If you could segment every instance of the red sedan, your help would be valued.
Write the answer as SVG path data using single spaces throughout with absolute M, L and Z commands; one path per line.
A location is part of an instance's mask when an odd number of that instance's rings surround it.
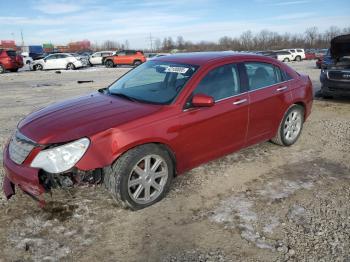
M 206 162 L 254 144 L 269 140 L 283 146 L 289 146 L 295 143 L 300 135 L 305 119 L 310 115 L 313 99 L 311 82 L 308 76 L 300 75 L 285 64 L 271 58 L 255 55 L 244 55 L 227 52 L 212 52 L 210 53 L 194 53 L 165 56 L 149 61 L 130 71 L 108 87 L 86 96 L 55 104 L 31 114 L 19 123 L 18 128 L 4 151 L 4 165 L 6 172 L 4 183 L 4 191 L 8 198 L 13 194 L 16 185 L 32 196 L 40 199 L 39 195 L 58 187 L 67 187 L 89 183 L 103 183 L 115 198 L 126 207 L 136 210 L 153 204 L 163 198 L 169 189 L 173 177 Z

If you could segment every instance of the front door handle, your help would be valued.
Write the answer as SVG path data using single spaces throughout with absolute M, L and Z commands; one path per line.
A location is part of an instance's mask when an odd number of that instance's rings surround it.
M 282 86 L 284 87 L 277 88 L 276 91 L 279 92 L 287 89 L 289 87 L 285 86 Z
M 247 99 L 243 99 L 233 102 L 233 105 L 239 105 L 243 103 L 247 102 Z

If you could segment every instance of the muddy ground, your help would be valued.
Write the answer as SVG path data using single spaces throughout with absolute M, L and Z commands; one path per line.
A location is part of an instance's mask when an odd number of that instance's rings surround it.
M 305 124 L 301 137 L 295 145 L 285 148 L 267 142 L 251 147 L 201 166 L 176 179 L 168 196 L 158 204 L 137 212 L 128 211 L 118 207 L 102 187 L 90 187 L 54 192 L 46 208 L 42 209 L 26 195 L 19 193 L 8 202 L 1 195 L 0 202 L 0 261 L 350 261 L 350 99 L 323 100 L 318 98 L 314 103 L 312 115 Z M 112 69 L 92 68 L 71 72 L 23 72 L 0 75 L 0 143 L 1 149 L 15 128 L 18 121 L 31 111 L 66 98 L 84 94 L 105 86 L 129 69 L 125 68 Z M 301 73 L 310 74 L 316 92 L 319 88 L 319 71 L 312 62 L 289 63 Z M 78 84 L 76 80 L 94 80 L 90 83 Z M 5 172 L 0 167 L 0 180 Z

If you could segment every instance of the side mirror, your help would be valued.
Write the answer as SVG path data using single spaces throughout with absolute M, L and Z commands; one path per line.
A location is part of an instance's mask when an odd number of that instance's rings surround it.
M 209 107 L 213 106 L 215 102 L 214 101 L 213 97 L 203 94 L 195 94 L 192 99 L 192 105 L 195 107 Z

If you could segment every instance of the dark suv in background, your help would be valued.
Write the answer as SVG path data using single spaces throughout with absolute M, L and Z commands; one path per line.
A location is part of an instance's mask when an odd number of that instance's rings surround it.
M 4 71 L 8 70 L 12 72 L 17 72 L 19 68 L 23 67 L 23 58 L 19 55 L 17 55 L 16 51 L 12 50 L 10 50 L 0 49 L 0 74 L 6 72 Z
M 322 68 L 320 76 L 322 96 L 326 98 L 331 97 L 335 95 L 341 95 L 350 96 L 350 34 L 335 37 L 331 41 L 331 46 L 329 50 L 323 60 L 321 66 Z

